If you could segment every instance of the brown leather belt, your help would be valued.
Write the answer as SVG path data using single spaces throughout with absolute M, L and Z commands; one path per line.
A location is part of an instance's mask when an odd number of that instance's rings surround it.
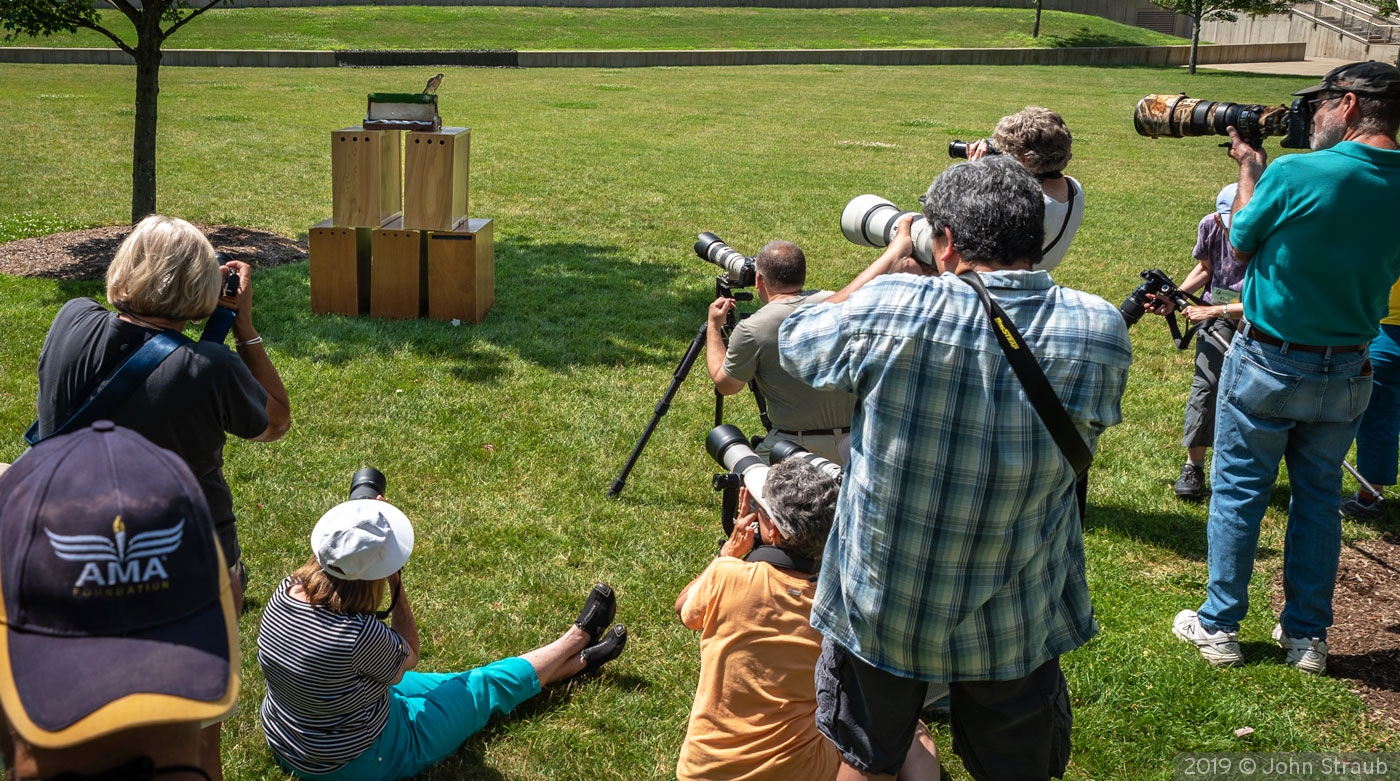
M 850 427 L 842 427 L 844 428 L 826 429 L 815 429 L 798 431 L 778 430 L 778 433 L 790 436 L 825 435 L 836 435 L 845 434 L 850 431 Z
M 1358 352 L 1368 347 L 1368 343 L 1327 347 L 1287 342 L 1262 331 L 1256 326 L 1249 324 L 1242 334 L 1247 338 L 1265 344 L 1282 348 L 1292 351 L 1321 354 L 1329 352 L 1337 353 Z

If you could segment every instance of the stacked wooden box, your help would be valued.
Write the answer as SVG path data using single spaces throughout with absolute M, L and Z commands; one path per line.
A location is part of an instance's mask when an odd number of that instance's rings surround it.
M 430 318 L 480 323 L 494 302 L 493 236 L 491 219 L 468 219 L 469 127 L 444 127 L 436 133 L 349 128 L 332 132 L 333 217 L 310 228 L 311 303 L 313 312 L 397 318 Z

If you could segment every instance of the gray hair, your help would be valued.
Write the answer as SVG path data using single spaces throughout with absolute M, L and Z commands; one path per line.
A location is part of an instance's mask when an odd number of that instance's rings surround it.
M 1072 136 L 1061 116 L 1057 112 L 1041 107 L 1029 106 L 1018 113 L 1004 117 L 998 123 L 991 138 L 992 143 L 1000 150 L 1022 160 L 1032 174 L 1044 174 L 1063 170 L 1072 158 Z
M 768 469 L 762 496 L 773 512 L 767 515 L 784 537 L 782 548 L 795 555 L 818 560 L 822 555 L 834 518 L 839 487 L 836 481 L 800 458 L 789 458 Z
M 1042 191 L 1038 183 L 1018 162 L 1006 156 L 989 156 L 978 161 L 953 165 L 936 178 L 926 192 L 923 213 L 937 237 L 947 229 L 951 230 L 954 248 L 968 261 L 1009 266 L 1025 260 L 1036 265 L 1042 258 L 1044 204 Z
M 762 248 L 755 261 L 755 271 L 766 279 L 771 287 L 776 287 L 782 290 L 800 290 L 805 282 L 806 270 L 805 255 L 797 245 L 786 241 L 771 241 Z
M 1374 133 L 1394 138 L 1400 128 L 1400 96 L 1390 95 L 1379 96 L 1356 94 L 1358 109 L 1361 117 L 1357 124 L 1357 129 L 1363 132 Z

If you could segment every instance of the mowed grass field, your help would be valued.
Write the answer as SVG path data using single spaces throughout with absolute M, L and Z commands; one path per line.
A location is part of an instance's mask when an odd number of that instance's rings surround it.
M 167 42 L 168 47 L 206 49 L 729 49 L 779 49 L 1126 46 L 1180 44 L 1185 40 L 1095 17 L 1054 11 L 1043 12 L 1041 35 L 1032 39 L 1033 11 L 1024 9 L 960 8 L 808 9 L 735 8 L 655 8 L 587 9 L 507 7 L 363 6 L 341 7 L 214 9 L 181 30 Z M 112 47 L 110 39 L 91 30 L 43 38 L 17 37 L 9 45 L 42 46 Z M 134 29 L 119 11 L 102 11 L 103 21 L 128 42 L 135 43 Z
M 837 226 L 842 205 L 858 193 L 880 193 L 909 208 L 948 161 L 948 140 L 982 138 L 1001 116 L 1033 103 L 1061 110 L 1076 136 L 1071 171 L 1087 188 L 1087 218 L 1056 280 L 1120 303 L 1148 266 L 1185 275 L 1198 221 L 1236 170 L 1213 139 L 1146 140 L 1134 134 L 1130 113 L 1140 96 L 1157 91 L 1245 102 L 1278 103 L 1309 80 L 1159 69 L 767 67 L 611 70 L 451 70 L 440 94 L 445 122 L 472 127 L 471 215 L 494 219 L 497 305 L 479 326 L 310 315 L 306 263 L 257 272 L 254 317 L 292 396 L 293 431 L 278 444 L 231 443 L 225 451 L 252 580 L 244 619 L 242 708 L 224 731 L 229 779 L 283 779 L 266 750 L 256 714 L 264 686 L 253 654 L 261 606 L 278 581 L 306 559 L 308 533 L 320 514 L 345 496 L 352 471 L 371 464 L 388 474 L 390 497 L 415 521 L 419 543 L 404 579 L 423 633 L 423 670 L 462 669 L 544 644 L 568 626 L 594 580 L 613 583 L 632 644 L 599 680 L 555 689 L 487 729 L 427 777 L 434 779 L 667 779 L 672 773 L 698 671 L 698 641 L 671 613 L 674 595 L 711 560 L 720 531 L 703 440 L 712 425 L 713 393 L 701 366 L 685 381 L 618 500 L 604 497 L 706 313 L 716 270 L 691 252 L 697 232 L 711 230 L 747 254 L 774 237 L 799 241 L 809 257 L 811 287 L 840 287 L 878 253 L 845 242 Z M 1375 724 L 1347 681 L 1298 675 L 1269 641 L 1271 588 L 1280 568 L 1288 484 L 1282 480 L 1266 519 L 1243 642 L 1247 665 L 1215 671 L 1169 633 L 1174 613 L 1201 603 L 1205 579 L 1205 507 L 1179 503 L 1169 490 L 1181 463 L 1180 418 L 1191 376 L 1190 355 L 1174 351 L 1163 322 L 1149 317 L 1132 330 L 1136 361 L 1123 403 L 1125 422 L 1101 438 L 1085 529 L 1089 577 L 1102 633 L 1063 660 L 1076 711 L 1071 779 L 1170 779 L 1178 751 L 1400 751 L 1400 735 Z M 205 223 L 231 223 L 298 236 L 331 213 L 330 131 L 359 122 L 367 93 L 423 83 L 427 70 L 236 70 L 167 68 L 162 72 L 159 210 Z M 123 222 L 129 211 L 133 71 L 125 67 L 0 66 L 0 113 L 8 119 L 7 163 L 0 170 L 0 237 Z M 35 362 L 51 317 L 69 297 L 101 294 L 101 284 L 0 278 L 0 462 L 22 453 L 20 434 L 34 415 Z M 759 426 L 750 398 L 729 400 L 725 418 L 752 434 Z M 943 722 L 932 725 L 952 778 L 965 778 Z M 1346 524 L 1346 540 L 1375 537 L 1385 528 Z

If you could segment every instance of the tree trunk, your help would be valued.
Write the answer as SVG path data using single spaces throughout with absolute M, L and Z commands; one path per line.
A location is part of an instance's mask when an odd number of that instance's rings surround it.
M 1198 51 L 1200 36 L 1202 16 L 1202 9 L 1198 3 L 1196 11 L 1192 17 L 1192 23 L 1193 21 L 1188 73 L 1192 75 L 1196 74 L 1198 59 Z
M 133 225 L 156 211 L 156 166 L 157 108 L 159 88 L 159 70 L 162 55 L 158 31 L 156 36 L 142 35 L 136 49 L 135 63 L 136 69 L 135 115 L 133 149 L 131 217 Z
M 1035 14 L 1032 37 L 1037 39 L 1040 29 L 1043 0 L 1036 0 L 1035 7 Z

